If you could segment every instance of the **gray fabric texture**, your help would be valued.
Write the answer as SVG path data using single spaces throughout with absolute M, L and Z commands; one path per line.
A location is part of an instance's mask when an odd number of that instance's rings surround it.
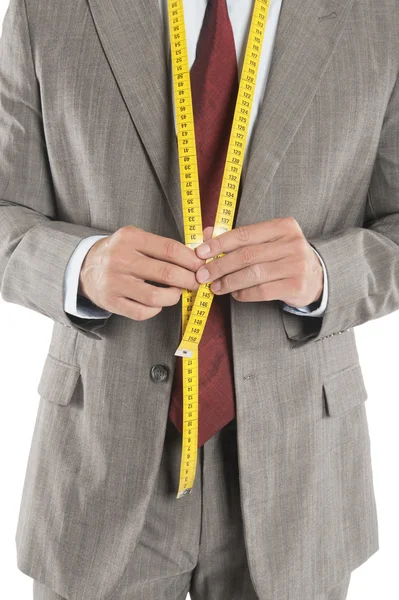
M 121 581 L 112 596 L 112 600 L 184 600 L 189 592 L 192 600 L 219 600 L 223 598 L 234 600 L 258 600 L 250 579 L 243 536 L 240 503 L 235 422 L 234 420 L 199 448 L 198 465 L 193 490 L 181 503 L 176 501 L 181 450 L 181 435 L 172 423 L 168 420 L 162 458 L 153 492 L 148 506 L 144 524 Z M 34 599 L 57 598 L 57 594 L 37 582 L 34 586 Z
M 63 308 L 63 275 L 71 253 L 82 238 L 93 233 L 112 233 L 128 223 L 176 239 L 183 239 L 177 152 L 162 22 L 156 0 L 35 0 L 11 0 L 3 25 L 0 47 L 0 276 L 2 298 L 46 315 L 55 322 L 39 388 L 40 400 L 29 457 L 16 536 L 18 568 L 69 600 L 108 600 L 118 586 L 140 536 L 161 461 L 180 326 L 180 306 L 169 307 L 147 322 L 136 322 L 115 314 L 101 321 L 68 317 Z M 252 579 L 258 595 L 269 600 L 303 600 L 338 585 L 347 572 L 365 562 L 379 547 L 364 385 L 353 328 L 399 309 L 399 59 L 398 12 L 395 0 L 378 3 L 373 0 L 283 0 L 268 84 L 251 142 L 237 217 L 237 226 L 291 214 L 324 260 L 329 278 L 329 299 L 324 318 L 305 318 L 284 312 L 279 301 L 244 304 L 231 300 L 239 473 L 244 535 Z M 168 367 L 171 375 L 162 384 L 151 381 L 150 368 L 158 363 Z
M 121 581 L 112 595 L 112 600 L 185 600 L 190 595 L 191 600 L 267 600 L 266 596 L 258 597 L 253 587 L 247 561 L 242 525 L 239 484 L 236 419 L 219 431 L 199 449 L 198 466 L 192 492 L 184 501 L 176 503 L 175 494 L 179 473 L 181 436 L 170 420 L 167 425 L 162 457 L 153 493 L 148 506 L 144 524 Z M 349 572 L 338 585 L 325 593 L 309 596 L 309 600 L 345 600 L 351 576 Z M 37 580 L 33 580 L 33 600 L 66 600 Z

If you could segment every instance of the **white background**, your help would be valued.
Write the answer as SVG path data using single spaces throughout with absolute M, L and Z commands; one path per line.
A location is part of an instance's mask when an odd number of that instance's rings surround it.
M 7 600 L 32 600 L 32 580 L 18 570 L 16 565 L 15 534 L 23 482 L 38 404 L 37 386 L 49 345 L 52 325 L 49 319 L 19 306 L 6 303 L 0 299 L 0 396 L 1 403 L 0 438 L 0 475 L 2 484 L 0 498 L 0 575 L 1 597 Z M 397 382 L 399 367 L 396 345 L 399 332 L 399 312 L 380 318 L 355 329 L 362 369 L 369 397 L 366 403 L 372 446 L 372 456 L 379 525 L 380 550 L 365 563 L 353 572 L 348 600 L 374 600 L 378 597 L 387 600 L 392 600 L 398 597 L 397 571 L 398 567 L 399 506 L 398 465 L 399 437 L 398 433 L 399 409 Z M 9 1 L 0 0 L 0 22 L 2 22 Z

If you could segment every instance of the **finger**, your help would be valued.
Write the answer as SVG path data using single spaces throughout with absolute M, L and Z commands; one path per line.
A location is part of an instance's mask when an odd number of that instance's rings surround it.
M 162 308 L 158 307 L 149 307 L 127 298 L 119 297 L 113 300 L 112 307 L 112 312 L 129 318 L 133 320 L 140 321 L 146 320 L 155 316 L 161 312 Z
M 203 237 L 204 241 L 205 241 L 212 238 L 213 230 L 214 229 L 213 226 L 208 226 L 210 227 L 206 227 L 203 231 Z
M 120 279 L 119 289 L 118 291 L 121 296 L 138 302 L 146 306 L 160 308 L 177 304 L 180 300 L 182 289 L 175 287 L 160 287 L 140 281 L 126 275 L 123 275 Z
M 225 275 L 242 269 L 248 266 L 259 263 L 279 260 L 290 255 L 290 246 L 288 242 L 282 242 L 279 240 L 274 243 L 266 244 L 259 244 L 251 246 L 246 246 L 237 250 L 230 252 L 219 258 L 215 258 L 199 269 L 196 274 L 196 278 L 199 283 L 204 283 L 215 280 Z
M 172 263 L 192 271 L 196 271 L 204 262 L 196 254 L 194 250 L 188 247 L 176 240 L 143 231 L 139 229 L 133 229 L 130 235 L 133 248 L 149 257 Z
M 195 275 L 192 271 L 186 269 L 171 263 L 153 259 L 145 256 L 135 256 L 130 266 L 129 273 L 124 273 L 132 275 L 139 279 L 152 281 L 183 289 L 198 290 L 198 285 Z
M 224 233 L 211 239 L 197 247 L 196 252 L 198 256 L 205 259 L 210 258 L 222 253 L 229 252 L 242 247 L 257 244 L 274 241 L 290 234 L 295 235 L 299 235 L 300 229 L 295 219 L 287 218 L 277 218 L 271 220 L 249 225 L 241 226 Z
M 224 294 L 262 284 L 271 281 L 285 279 L 294 276 L 294 263 L 283 260 L 267 263 L 258 263 L 225 276 L 212 282 L 211 289 L 215 294 Z
M 232 293 L 233 298 L 238 301 L 245 302 L 253 302 L 279 300 L 287 295 L 287 288 L 291 287 L 292 282 L 289 278 L 285 280 L 278 280 L 272 281 L 248 288 L 237 291 Z

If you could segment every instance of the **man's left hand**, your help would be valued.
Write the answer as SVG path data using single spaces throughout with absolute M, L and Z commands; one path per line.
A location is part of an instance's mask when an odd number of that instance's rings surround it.
M 212 238 L 213 229 L 209 227 L 204 230 L 204 243 L 195 249 L 199 258 L 208 259 L 224 254 L 198 269 L 196 276 L 199 283 L 212 282 L 211 289 L 216 295 L 231 293 L 236 300 L 246 302 L 280 300 L 294 307 L 306 306 L 320 299 L 323 291 L 323 269 L 319 258 L 305 238 L 299 225 L 293 217 L 283 217 L 246 226 L 242 226 Z

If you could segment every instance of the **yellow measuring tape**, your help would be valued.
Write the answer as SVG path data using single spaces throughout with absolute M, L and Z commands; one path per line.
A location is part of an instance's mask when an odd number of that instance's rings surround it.
M 203 242 L 200 195 L 189 65 L 184 16 L 183 0 L 168 0 L 168 11 L 172 66 L 174 100 L 176 117 L 179 161 L 184 226 L 185 244 L 194 249 Z M 213 233 L 213 237 L 232 229 L 236 206 L 251 113 L 270 0 L 255 0 L 240 82 Z M 177 499 L 191 492 L 196 473 L 198 438 L 198 348 L 212 304 L 213 294 L 209 283 L 201 284 L 196 293 L 184 289 L 182 296 L 182 324 L 183 338 L 175 354 L 183 358 L 183 414 L 182 451 L 179 486 Z

